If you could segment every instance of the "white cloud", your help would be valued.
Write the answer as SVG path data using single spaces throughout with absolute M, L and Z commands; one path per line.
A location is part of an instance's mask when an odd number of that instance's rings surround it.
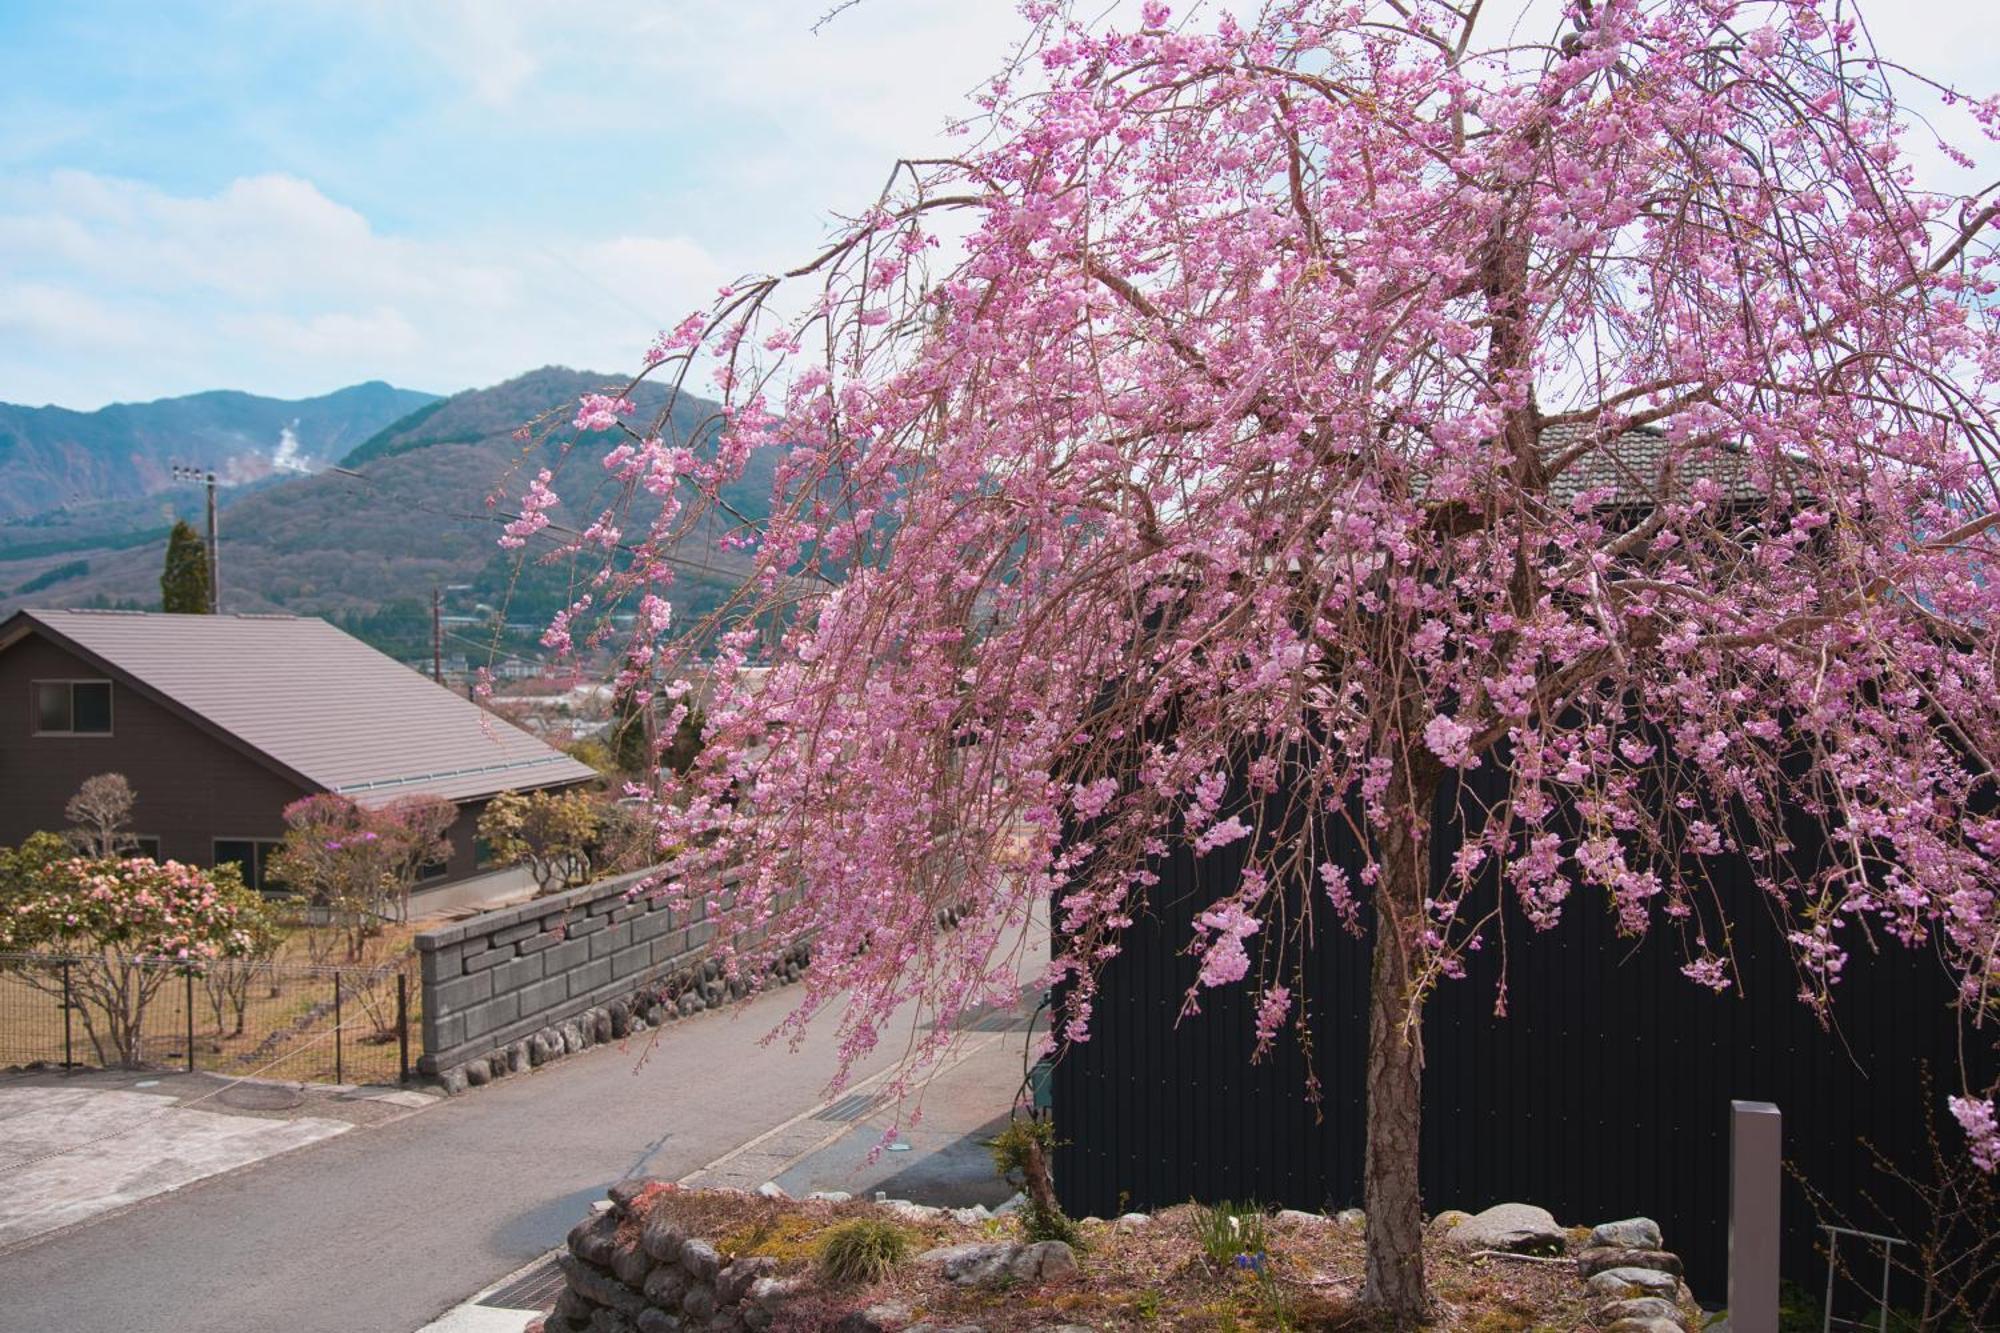
M 367 377 L 444 390 L 493 382 L 535 365 L 562 362 L 615 372 L 632 367 L 657 328 L 709 299 L 727 275 L 704 247 L 684 235 L 631 233 L 606 239 L 471 235 L 424 241 L 380 233 L 364 218 L 295 176 L 239 178 L 210 196 L 182 196 L 129 180 L 66 172 L 41 180 L 0 181 L 0 250 L 23 278 L 0 289 L 0 326 L 21 334 L 0 357 L 0 399 L 48 399 L 72 405 L 230 385 L 277 393 L 316 392 Z

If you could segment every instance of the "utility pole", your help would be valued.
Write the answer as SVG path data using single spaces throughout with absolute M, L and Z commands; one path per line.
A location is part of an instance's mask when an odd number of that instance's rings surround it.
M 206 546 L 209 593 L 209 610 L 211 614 L 220 614 L 219 560 L 216 476 L 213 470 L 174 464 L 171 472 L 175 480 L 204 483 L 206 488 Z
M 433 589 L 432 612 L 433 668 L 435 682 L 443 685 L 442 661 L 441 587 L 435 584 Z

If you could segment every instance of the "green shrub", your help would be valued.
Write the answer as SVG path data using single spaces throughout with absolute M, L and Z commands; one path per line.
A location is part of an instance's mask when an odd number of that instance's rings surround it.
M 1022 1238 L 1031 1243 L 1057 1239 L 1080 1251 L 1085 1247 L 1078 1226 L 1062 1212 L 1055 1200 L 1048 1173 L 1047 1158 L 1056 1145 L 1052 1121 L 1019 1116 L 988 1144 L 998 1174 L 1025 1190 L 1026 1202 L 1019 1213 Z
M 1262 1208 L 1254 1203 L 1235 1204 L 1225 1200 L 1210 1206 L 1197 1206 L 1193 1218 L 1192 1227 L 1195 1238 L 1207 1258 L 1219 1269 L 1234 1266 L 1239 1256 L 1254 1256 L 1260 1261 L 1269 1252 L 1267 1219 Z
M 871 1219 L 856 1219 L 831 1227 L 821 1238 L 818 1254 L 820 1272 L 825 1279 L 835 1284 L 854 1284 L 878 1280 L 886 1276 L 907 1257 L 909 1239 L 901 1229 L 887 1222 Z

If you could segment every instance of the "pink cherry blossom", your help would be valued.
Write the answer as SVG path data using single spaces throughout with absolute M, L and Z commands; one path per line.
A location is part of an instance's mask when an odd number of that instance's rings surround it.
M 1101 970 L 1154 900 L 1168 861 L 1201 851 L 1244 870 L 1187 908 L 1197 992 L 1297 977 L 1307 907 L 1374 924 L 1377 1061 L 1368 1104 L 1417 1114 L 1422 1000 L 1482 944 L 1550 928 L 1573 903 L 1605 903 L 1629 934 L 1667 927 L 1692 985 L 1721 986 L 1730 905 L 1708 890 L 1709 857 L 1742 857 L 1797 955 L 1805 1001 L 1826 1012 L 1859 940 L 1941 960 L 1988 1042 L 2000 1017 L 2000 829 L 1992 818 L 2000 740 L 2000 518 L 1991 466 L 2000 455 L 2000 205 L 1916 186 L 1892 71 L 1871 61 L 1847 0 L 1598 0 L 1545 29 L 1476 7 L 1279 0 L 1248 21 L 1142 10 L 1140 31 L 1094 26 L 1048 0 L 1028 0 L 1026 54 L 986 89 L 960 158 L 917 166 L 793 276 L 738 283 L 670 367 L 707 367 L 723 408 L 684 459 L 615 452 L 626 550 L 557 629 L 570 644 L 712 552 L 748 565 L 728 606 L 637 634 L 625 668 L 664 681 L 709 678 L 705 751 L 652 805 L 673 860 L 658 893 L 720 906 L 719 954 L 746 969 L 809 937 L 816 963 L 783 1030 L 796 1038 L 832 1009 L 843 1068 L 875 1049 L 906 1004 L 926 1014 L 908 1068 L 942 1058 L 959 1014 L 1014 985 L 1013 941 L 1045 903 L 1058 926 L 1059 1039 L 1086 1040 Z M 1417 1163 L 1401 1153 L 1369 1185 L 1370 1300 L 1401 1318 L 1425 1313 Z M 1434 810 L 1464 770 L 1488 786 L 1473 841 L 1430 878 Z M 757 460 L 770 475 L 769 517 L 745 523 L 725 494 Z M 1990 161 L 2000 113 L 1981 91 L 1965 154 Z M 1792 845 L 1794 813 L 1821 818 L 1825 853 Z M 1328 821 L 1358 850 L 1329 861 Z

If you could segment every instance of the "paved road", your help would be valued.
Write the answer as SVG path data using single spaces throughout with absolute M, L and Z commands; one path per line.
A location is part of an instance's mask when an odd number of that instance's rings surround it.
M 552 1247 L 610 1183 L 631 1173 L 681 1177 L 818 1104 L 834 1063 L 831 1041 L 811 1041 L 799 1052 L 756 1042 L 793 996 L 783 991 L 757 999 L 736 1017 L 713 1015 L 669 1027 L 645 1064 L 634 1049 L 597 1048 L 386 1125 L 351 1133 L 148 1201 L 0 1254 L 0 1327 L 48 1333 L 98 1333 L 107 1329 L 306 1333 L 396 1333 L 417 1328 L 472 1291 Z

